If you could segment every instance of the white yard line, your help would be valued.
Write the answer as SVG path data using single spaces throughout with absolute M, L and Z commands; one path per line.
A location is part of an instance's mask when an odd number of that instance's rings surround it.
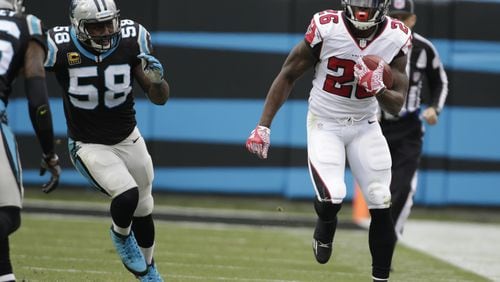
M 422 251 L 440 259 L 467 270 L 478 274 L 494 281 L 500 282 L 500 225 L 450 222 L 436 221 L 410 220 L 405 226 L 405 231 L 401 242 L 410 247 Z
M 111 274 L 116 273 L 118 272 L 106 271 L 88 270 L 68 269 L 53 268 L 41 267 L 23 266 L 21 267 L 27 269 L 31 270 L 48 271 L 55 272 L 74 273 L 83 273 L 102 274 Z

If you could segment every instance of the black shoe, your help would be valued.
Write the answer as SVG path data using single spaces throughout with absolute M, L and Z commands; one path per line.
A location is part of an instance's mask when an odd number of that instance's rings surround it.
M 312 245 L 315 257 L 319 264 L 325 264 L 330 259 L 332 252 L 332 247 L 333 239 L 335 234 L 336 226 L 337 221 L 336 218 L 330 222 L 326 222 L 318 218 L 316 224 L 313 237 L 313 241 Z
M 328 243 L 323 243 L 313 238 L 312 246 L 315 257 L 318 263 L 323 264 L 327 263 L 331 256 L 332 252 L 332 242 Z

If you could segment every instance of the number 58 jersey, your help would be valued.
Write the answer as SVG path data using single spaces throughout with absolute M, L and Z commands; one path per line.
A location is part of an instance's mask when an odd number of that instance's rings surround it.
M 305 41 L 313 48 L 321 47 L 309 99 L 309 109 L 314 115 L 326 118 L 336 119 L 353 118 L 357 120 L 371 117 L 378 112 L 378 102 L 372 94 L 366 92 L 364 88 L 357 85 L 354 75 L 354 66 L 358 58 L 367 55 L 376 55 L 383 58 L 389 65 L 399 53 L 407 54 L 411 45 L 411 31 L 401 22 L 388 17 L 378 25 L 378 29 L 372 38 L 367 39 L 357 38 L 353 35 L 348 24 L 348 20 L 342 11 L 328 10 L 315 14 L 309 26 L 305 36 Z
M 75 141 L 110 145 L 117 144 L 131 134 L 137 123 L 135 118 L 134 99 L 132 94 L 133 76 L 133 69 L 142 62 L 136 56 L 141 53 L 151 54 L 150 34 L 143 26 L 131 20 L 121 20 L 121 38 L 115 47 L 103 53 L 92 52 L 77 39 L 74 29 L 70 26 L 60 26 L 52 28 L 48 33 L 48 53 L 45 66 L 48 71 L 54 71 L 57 79 L 64 91 L 63 96 L 64 110 L 68 131 L 68 136 Z

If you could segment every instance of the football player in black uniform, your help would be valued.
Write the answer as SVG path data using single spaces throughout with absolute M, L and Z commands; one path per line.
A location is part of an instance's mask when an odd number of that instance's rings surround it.
M 438 115 L 442 110 L 448 94 L 448 79 L 436 49 L 431 42 L 413 31 L 412 48 L 408 59 L 407 70 L 410 84 L 405 104 L 398 115 L 392 115 L 382 110 L 381 126 L 390 148 L 392 159 L 392 178 L 391 182 L 392 216 L 398 237 L 402 236 L 404 226 L 410 213 L 417 184 L 417 170 L 422 152 L 424 131 L 422 119 L 429 125 L 435 125 L 438 121 Z M 389 12 L 391 16 L 400 20 L 411 29 L 415 26 L 417 17 L 414 11 L 414 0 L 393 0 Z M 430 92 L 429 106 L 421 112 L 422 87 L 424 78 L 427 79 Z
M 149 33 L 143 26 L 132 20 L 120 20 L 119 10 L 113 0 L 72 0 L 70 6 L 70 15 L 71 25 L 54 27 L 48 33 L 48 41 L 49 51 L 46 63 L 47 70 L 55 72 L 58 81 L 64 92 L 63 99 L 69 139 L 68 145 L 71 159 L 75 167 L 97 189 L 111 198 L 110 211 L 112 219 L 110 234 L 116 249 L 125 267 L 143 281 L 162 281 L 153 260 L 155 230 L 152 216 L 153 208 L 152 186 L 153 174 L 152 161 L 136 123 L 132 87 L 135 78 L 151 102 L 157 105 L 165 105 L 169 96 L 169 87 L 163 76 L 163 68 L 161 63 L 151 55 L 152 50 Z
M 57 187 L 61 170 L 58 161 L 58 157 L 54 152 L 54 136 L 45 78 L 44 62 L 47 46 L 41 22 L 36 16 L 22 14 L 23 9 L 22 2 L 17 0 L 0 0 L 0 155 L 0 281 L 15 281 L 9 253 L 9 235 L 16 231 L 20 225 L 20 213 L 23 195 L 22 174 L 16 141 L 12 132 L 8 125 L 6 109 L 11 91 L 12 83 L 21 72 L 25 78 L 25 86 L 28 103 L 30 118 L 43 151 L 41 176 L 48 170 L 51 174 L 49 182 L 43 186 L 43 191 L 48 193 Z

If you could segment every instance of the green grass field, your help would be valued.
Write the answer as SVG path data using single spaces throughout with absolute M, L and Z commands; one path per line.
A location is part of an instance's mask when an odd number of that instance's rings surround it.
M 280 211 L 290 213 L 308 215 L 314 216 L 314 209 L 311 201 L 307 200 L 288 200 L 276 197 L 261 197 L 251 196 L 205 195 L 178 194 L 164 193 L 155 193 L 155 205 L 159 206 L 180 207 L 187 207 L 215 209 L 250 210 L 273 212 Z M 452 207 L 448 206 L 444 207 L 428 207 L 416 206 L 412 208 L 411 219 L 420 219 L 486 223 L 500 224 L 500 208 L 484 207 Z M 104 203 L 109 204 L 109 200 L 102 194 L 91 189 L 60 187 L 49 195 L 42 193 L 39 187 L 27 187 L 25 191 L 25 199 L 60 200 L 67 202 L 76 201 L 87 201 L 95 203 Z M 350 203 L 345 202 L 339 215 L 339 219 L 343 221 L 351 220 L 352 211 Z
M 351 282 L 370 281 L 370 258 L 368 248 L 366 231 L 340 229 L 337 233 L 333 259 L 327 265 L 319 265 L 314 260 L 310 245 L 312 230 L 308 228 L 278 228 L 212 224 L 175 223 L 158 221 L 156 229 L 157 236 L 155 257 L 159 269 L 164 276 L 165 280 L 171 282 L 208 281 L 242 281 L 257 282 L 302 281 L 314 282 L 329 281 Z M 11 238 L 11 255 L 18 281 L 136 281 L 121 264 L 112 246 L 108 233 L 109 219 L 103 218 L 70 217 L 24 214 L 22 226 Z M 488 281 L 485 279 L 403 246 L 398 246 L 394 258 L 394 271 L 391 276 L 391 281 Z

